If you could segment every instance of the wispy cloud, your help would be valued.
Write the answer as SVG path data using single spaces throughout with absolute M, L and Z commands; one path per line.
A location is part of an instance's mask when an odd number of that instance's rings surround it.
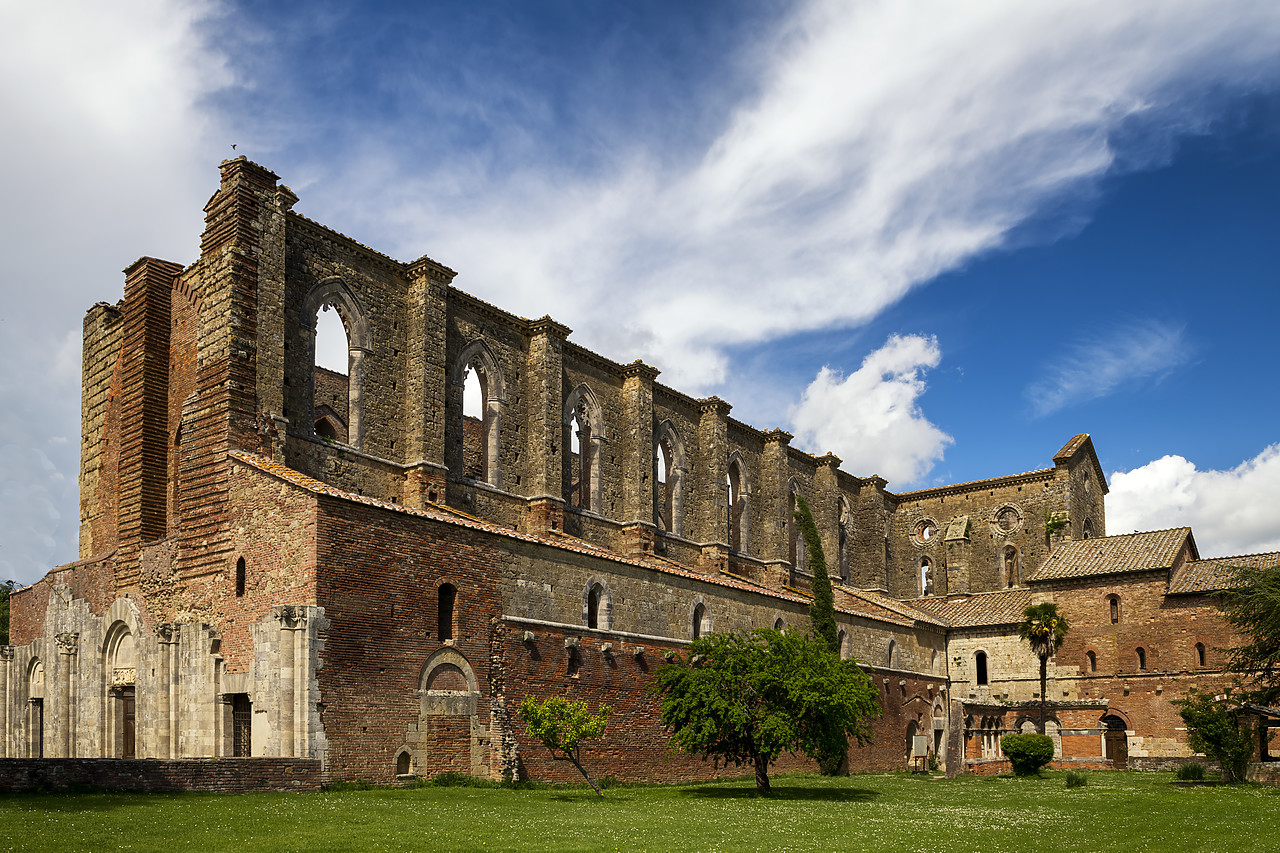
M 1274 444 L 1230 470 L 1199 470 L 1194 463 L 1178 455 L 1168 455 L 1133 470 L 1112 473 L 1107 505 L 1107 529 L 1110 534 L 1191 525 L 1202 556 L 1225 556 L 1280 549 L 1275 523 L 1276 507 L 1280 506 L 1280 444 Z
M 939 460 L 952 439 L 923 416 L 917 401 L 925 390 L 925 370 L 937 366 L 942 356 L 936 338 L 915 335 L 893 336 L 881 347 L 867 356 L 858 370 L 845 377 L 824 366 L 790 413 L 796 445 L 816 452 L 831 451 L 841 458 L 845 469 L 863 474 L 880 473 L 897 489 L 914 483 Z
M 1106 334 L 1075 342 L 1059 353 L 1051 355 L 1052 361 L 1043 376 L 1024 389 L 1024 396 L 1036 417 L 1045 416 L 1063 408 L 1107 396 L 1123 388 L 1130 388 L 1159 379 L 1188 361 L 1193 353 L 1182 326 L 1151 320 L 1143 320 L 1114 328 Z

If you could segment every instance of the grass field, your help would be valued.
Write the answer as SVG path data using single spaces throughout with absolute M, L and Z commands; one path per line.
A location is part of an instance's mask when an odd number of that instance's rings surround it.
M 1062 772 L 1036 778 L 963 778 L 949 781 L 902 775 L 866 775 L 832 779 L 803 776 L 776 778 L 773 797 L 757 798 L 751 781 L 675 786 L 615 787 L 599 800 L 588 788 L 507 789 L 455 787 L 337 791 L 305 794 L 101 794 L 0 796 L 0 850 L 25 851 L 260 851 L 563 851 L 862 850 L 994 853 L 1001 851 L 1219 851 L 1237 853 L 1280 850 L 1280 790 L 1253 786 L 1178 786 L 1169 774 L 1108 773 L 1091 773 L 1086 787 L 1066 789 Z

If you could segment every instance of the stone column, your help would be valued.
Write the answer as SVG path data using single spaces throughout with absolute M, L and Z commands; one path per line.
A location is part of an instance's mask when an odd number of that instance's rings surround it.
M 0 678 L 0 717 L 3 721 L 3 736 L 0 740 L 0 757 L 16 757 L 12 745 L 14 730 L 14 717 L 12 705 L 14 701 L 14 649 L 12 645 L 0 646 L 0 670 L 2 674 Z
M 562 460 L 567 452 L 564 446 L 563 409 L 565 402 L 563 382 L 563 344 L 571 330 L 547 316 L 529 323 L 527 330 L 529 341 L 525 374 L 528 427 L 525 469 L 529 485 L 530 507 L 528 527 L 531 533 L 563 528 L 564 485 Z
M 624 480 L 623 486 L 624 500 L 622 518 L 626 521 L 653 524 L 655 516 L 654 507 L 655 476 L 653 438 L 654 430 L 653 385 L 659 371 L 638 360 L 622 368 L 623 381 L 624 421 L 615 432 L 622 445 L 620 449 L 624 460 L 623 472 Z
M 77 699 L 75 672 L 76 668 L 79 633 L 63 632 L 54 636 L 58 649 L 61 674 L 58 692 L 58 699 L 61 706 L 61 724 L 59 734 L 59 743 L 55 745 L 55 754 L 59 757 L 76 757 L 75 742 L 75 723 Z
M 165 758 L 177 758 L 176 741 L 175 708 L 176 697 L 175 682 L 175 660 L 178 642 L 177 632 L 173 623 L 164 623 L 156 627 L 158 642 L 156 647 L 157 673 L 152 682 L 156 691 L 154 729 L 152 740 L 154 754 L 148 757 Z
M 408 271 L 410 285 L 408 294 L 405 344 L 406 386 L 405 461 L 410 467 L 405 499 L 409 506 L 420 508 L 433 498 L 441 503 L 445 500 L 447 477 L 445 437 L 446 393 L 449 384 L 447 357 L 447 322 L 450 284 L 456 273 L 424 256 L 411 264 Z

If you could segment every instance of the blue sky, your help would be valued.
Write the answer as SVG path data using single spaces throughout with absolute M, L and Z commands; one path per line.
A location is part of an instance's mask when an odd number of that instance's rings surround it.
M 1110 479 L 1109 532 L 1191 524 L 1206 556 L 1280 548 L 1280 453 L 1273 331 L 1280 289 L 1280 8 L 1273 2 L 823 2 L 757 2 L 239 3 L 216 0 L 0 3 L 0 98 L 8 127 L 0 140 L 0 243 L 7 265 L 0 322 L 0 573 L 27 582 L 76 555 L 80 318 L 91 303 L 120 298 L 123 268 L 141 254 L 191 262 L 219 159 L 242 153 L 276 171 L 301 197 L 297 210 L 404 261 L 426 254 L 460 271 L 455 285 L 524 316 L 551 314 L 574 329 L 574 339 L 620 362 L 644 357 L 677 389 L 727 398 L 743 421 L 792 430 L 798 447 L 840 455 L 854 474 L 882 473 L 897 490 L 1041 468 L 1072 434 L 1090 431 Z

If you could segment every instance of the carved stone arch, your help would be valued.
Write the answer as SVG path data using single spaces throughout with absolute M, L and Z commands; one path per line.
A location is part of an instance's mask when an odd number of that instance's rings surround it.
M 477 338 L 463 347 L 454 363 L 451 378 L 454 385 L 462 385 L 468 369 L 474 366 L 483 372 L 488 383 L 487 394 L 490 400 L 506 401 L 505 378 L 498 361 L 485 339 Z
M 566 503 L 597 514 L 601 512 L 601 467 L 602 451 L 606 438 L 603 410 L 590 387 L 583 383 L 573 389 L 566 398 L 562 419 L 562 436 Z M 572 471 L 572 433 L 576 419 L 579 423 L 579 478 L 575 489 Z
M 456 695 L 479 695 L 479 685 L 473 669 L 463 654 L 453 647 L 445 647 L 438 650 L 427 659 L 420 671 L 418 690 L 421 694 Z
M 684 485 L 688 467 L 684 444 L 679 432 L 670 419 L 664 419 L 654 431 L 653 454 L 655 473 L 652 480 L 656 494 L 654 504 L 655 522 L 662 527 L 664 514 L 669 532 L 677 536 L 683 536 L 683 521 Z M 670 470 L 664 490 L 655 470 L 659 464 L 659 448 L 664 446 L 668 449 Z
M 363 413 L 364 363 L 373 346 L 369 321 L 356 296 L 341 278 L 335 276 L 324 279 L 312 288 L 304 301 L 303 309 L 307 373 L 307 429 L 314 435 L 314 370 L 309 366 L 314 365 L 316 322 L 320 309 L 331 306 L 337 311 L 346 329 L 348 345 L 348 393 L 347 444 L 357 448 L 362 447 L 364 423 Z
M 735 450 L 729 457 L 727 468 L 728 498 L 728 535 L 730 549 L 742 553 L 747 553 L 750 546 L 750 501 L 752 490 L 748 466 L 742 453 Z
M 417 722 L 406 731 L 402 748 L 397 751 L 394 770 L 399 771 L 406 762 L 409 772 L 419 775 L 431 775 L 451 771 L 481 776 L 487 765 L 487 749 L 480 736 L 483 732 L 478 715 L 480 695 L 479 683 L 469 662 L 456 648 L 445 646 L 433 653 L 421 668 L 418 683 L 419 714 Z M 408 762 L 402 757 L 407 753 Z
M 582 624 L 590 628 L 607 631 L 612 629 L 613 624 L 612 615 L 612 596 L 606 578 L 593 575 L 587 579 L 582 592 Z
M 136 756 L 136 695 L 140 658 L 145 652 L 138 641 L 143 636 L 138 610 L 130 599 L 118 598 L 107 610 L 103 623 L 107 627 L 99 650 L 104 675 L 101 697 L 105 711 L 102 718 L 105 753 L 108 757 L 132 758 Z

